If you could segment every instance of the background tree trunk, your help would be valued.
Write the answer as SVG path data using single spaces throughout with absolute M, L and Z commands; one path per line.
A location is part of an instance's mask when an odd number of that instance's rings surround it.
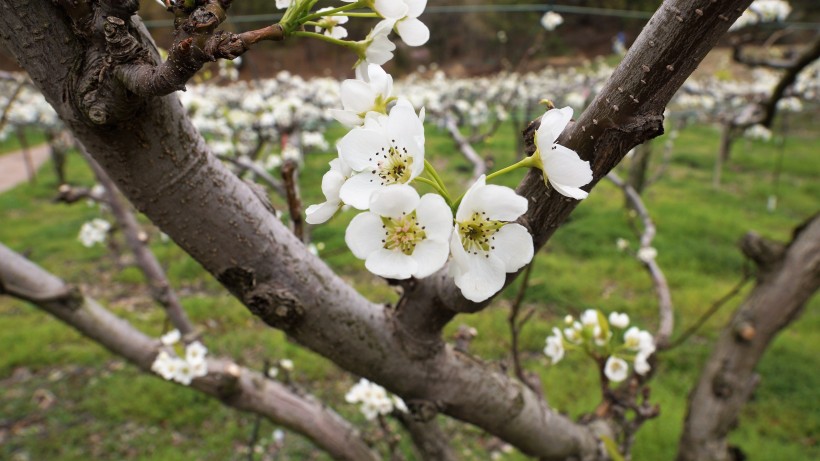
M 679 448 L 678 461 L 726 461 L 735 460 L 726 439 L 730 431 L 737 426 L 739 413 L 755 389 L 760 379 L 754 370 L 773 338 L 800 315 L 805 305 L 820 285 L 820 214 L 798 229 L 789 246 L 765 240 L 753 233 L 747 234 L 741 242 L 743 252 L 756 262 L 760 270 L 756 286 L 739 308 L 723 331 L 714 350 L 689 398 L 689 407 Z

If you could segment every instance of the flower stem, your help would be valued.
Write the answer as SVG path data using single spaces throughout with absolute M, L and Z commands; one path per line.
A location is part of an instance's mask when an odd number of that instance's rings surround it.
M 301 18 L 302 21 L 313 20 L 318 19 L 322 17 L 334 15 L 337 13 L 345 12 L 351 10 L 361 7 L 360 2 L 350 4 L 346 5 L 319 13 L 318 12 Z
M 523 167 L 531 168 L 535 166 L 532 157 L 527 157 L 522 160 L 514 164 L 497 171 L 486 176 L 486 180 L 488 181 L 502 175 Z
M 451 203 L 452 203 L 451 199 L 447 191 L 443 189 L 434 181 L 425 177 L 416 177 L 414 180 L 430 186 L 431 187 L 442 196 L 447 204 L 452 207 Z
M 337 45 L 349 48 L 355 48 L 359 45 L 355 42 L 352 42 L 338 39 L 322 34 L 304 31 L 295 31 L 290 35 L 301 37 L 313 38 L 331 43 Z
M 447 189 L 443 181 L 431 163 L 426 159 L 424 159 L 425 165 L 424 169 L 438 185 L 442 190 L 447 191 Z

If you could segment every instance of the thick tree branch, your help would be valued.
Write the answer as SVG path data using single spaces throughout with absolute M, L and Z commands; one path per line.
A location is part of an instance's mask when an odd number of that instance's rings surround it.
M 334 412 L 308 396 L 300 396 L 285 386 L 226 359 L 210 358 L 208 362 L 208 375 L 193 380 L 191 387 L 237 409 L 258 414 L 308 437 L 317 445 L 336 458 L 354 461 L 380 459 L 362 440 L 355 429 Z M 84 296 L 55 276 L 0 244 L 0 294 L 6 294 L 30 302 L 148 373 L 160 347 L 160 342 L 145 335 L 92 299 Z
M 762 243 L 759 235 L 747 234 L 742 245 L 746 251 L 760 254 L 756 259 L 760 270 L 757 284 L 723 330 L 697 384 L 689 396 L 689 410 L 685 422 L 677 459 L 681 461 L 709 460 L 726 461 L 733 459 L 727 441 L 728 434 L 736 426 L 739 413 L 754 391 L 761 378 L 753 371 L 775 336 L 797 318 L 810 298 L 820 287 L 820 214 L 796 231 L 792 242 L 786 247 Z

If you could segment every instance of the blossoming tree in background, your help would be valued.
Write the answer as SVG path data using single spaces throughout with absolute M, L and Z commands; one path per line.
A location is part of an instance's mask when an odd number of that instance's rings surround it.
M 545 353 L 555 365 L 570 351 L 580 350 L 591 358 L 601 375 L 602 401 L 592 421 L 577 422 L 554 411 L 543 397 L 543 391 L 469 357 L 444 341 L 441 330 L 457 315 L 479 312 L 530 263 L 534 255 L 591 189 L 636 145 L 661 133 L 664 108 L 698 63 L 751 1 L 670 0 L 664 4 L 595 98 L 571 125 L 574 109 L 549 107 L 526 132 L 525 153 L 518 162 L 479 175 L 464 191 L 450 191 L 430 159 L 435 157 L 425 144 L 426 109 L 395 87 L 393 78 L 381 67 L 393 57 L 395 35 L 411 47 L 424 45 L 431 33 L 420 19 L 426 6 L 425 0 L 345 0 L 328 8 L 316 9 L 317 0 L 276 0 L 285 13 L 279 22 L 257 30 L 231 34 L 219 29 L 232 2 L 228 0 L 160 0 L 175 19 L 175 37 L 166 60 L 162 62 L 136 16 L 138 1 L 57 1 L 22 15 L 26 1 L 11 0 L 8 14 L 0 17 L 3 30 L 33 30 L 49 23 L 48 44 L 63 52 L 39 53 L 29 35 L 4 33 L 2 37 L 101 172 L 141 211 L 215 277 L 258 318 L 362 379 L 343 398 L 359 406 L 367 419 L 382 422 L 388 414 L 401 420 L 424 459 L 455 459 L 434 419 L 440 412 L 478 427 L 528 454 L 544 459 L 616 459 L 629 453 L 638 426 L 658 412 L 644 397 L 656 351 L 668 346 L 671 324 L 662 322 L 657 335 L 631 325 L 627 315 L 588 310 L 546 339 Z M 225 167 L 194 128 L 175 95 L 208 61 L 237 58 L 258 42 L 315 38 L 348 51 L 357 77 L 341 83 L 340 106 L 326 112 L 350 130 L 336 144 L 337 155 L 321 181 L 325 200 L 304 210 L 309 224 L 322 224 L 349 206 L 354 214 L 344 240 L 366 269 L 398 286 L 402 296 L 394 308 L 368 301 L 323 264 L 283 222 L 264 196 Z M 318 402 L 273 380 L 294 366 L 283 361 L 263 375 L 240 366 L 232 359 L 212 356 L 177 304 L 165 305 L 175 330 L 152 339 L 18 255 L 0 246 L 2 291 L 33 302 L 145 370 L 213 396 L 239 409 L 256 412 L 305 435 L 336 458 L 360 460 L 380 458 L 349 423 Z M 351 40 L 343 25 L 364 17 L 378 21 L 363 39 Z M 267 101 L 249 98 L 242 109 L 217 119 L 238 124 Z M 497 177 L 518 169 L 531 170 L 516 190 L 493 182 Z M 109 228 L 97 222 L 81 233 L 84 245 L 102 241 Z M 296 126 L 275 117 L 283 154 Z M 637 255 L 651 270 L 657 251 L 644 244 Z M 295 99 L 276 102 L 290 117 L 304 107 Z M 546 14 L 541 22 L 547 30 L 561 25 L 560 16 Z M 236 164 L 254 165 L 257 159 L 238 154 Z M 817 231 L 815 222 L 802 234 L 810 242 Z M 237 150 L 242 142 L 233 141 L 225 150 Z M 795 298 L 792 309 L 799 309 L 805 299 Z M 211 128 L 226 134 L 218 120 Z M 419 184 L 434 191 L 421 195 Z M 694 43 L 682 51 L 677 44 Z

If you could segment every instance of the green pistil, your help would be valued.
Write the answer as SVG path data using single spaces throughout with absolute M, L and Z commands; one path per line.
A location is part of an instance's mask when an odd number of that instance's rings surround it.
M 495 249 L 494 244 L 494 234 L 507 223 L 500 221 L 487 220 L 485 211 L 480 213 L 475 212 L 469 220 L 458 223 L 458 229 L 463 248 L 469 253 L 478 254 L 479 251 L 484 252 L 486 257 L 489 257 L 489 252 Z
M 385 235 L 382 241 L 385 249 L 392 250 L 398 250 L 407 255 L 411 255 L 417 246 L 426 236 L 424 226 L 420 226 L 416 216 L 416 212 L 414 211 L 409 214 L 404 214 L 399 218 L 394 218 L 382 217 L 383 227 Z

